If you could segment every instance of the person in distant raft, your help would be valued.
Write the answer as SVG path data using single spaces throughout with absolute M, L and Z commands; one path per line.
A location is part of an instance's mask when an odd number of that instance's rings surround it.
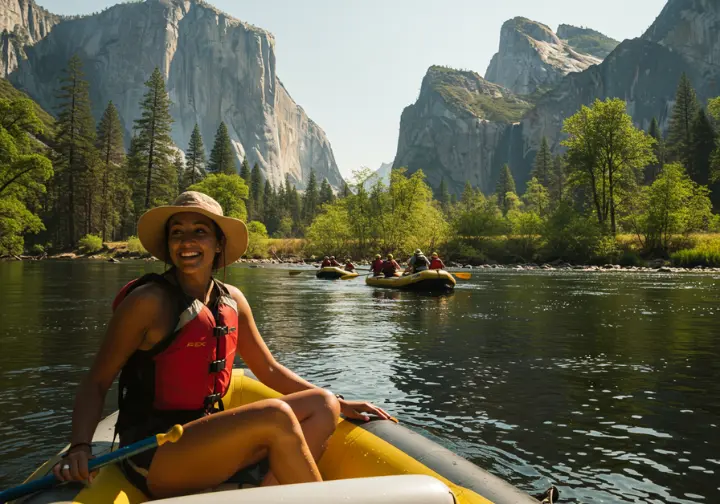
M 433 252 L 431 258 L 432 256 L 429 269 L 434 270 L 442 270 L 446 269 L 446 267 L 444 263 L 439 257 L 438 253 L 437 252 Z
M 349 272 L 353 272 L 355 271 L 355 267 L 350 258 L 347 258 L 346 261 L 344 269 Z
M 387 260 L 383 262 L 382 272 L 385 277 L 393 277 L 397 272 L 401 270 L 400 266 L 395 260 L 393 254 L 387 254 Z
M 416 249 L 414 254 L 408 262 L 408 266 L 405 271 L 405 274 L 411 274 L 416 273 L 427 270 L 430 266 L 430 262 L 420 249 Z
M 330 258 L 327 256 L 325 256 L 322 262 L 321 267 L 321 268 L 330 267 L 331 265 Z
M 330 256 L 330 266 L 335 267 L 342 267 L 342 265 L 336 260 L 335 256 Z
M 241 291 L 212 277 L 213 271 L 239 260 L 248 246 L 248 231 L 243 221 L 223 216 L 222 208 L 213 198 L 199 192 L 184 192 L 170 205 L 147 211 L 138 222 L 139 241 L 153 255 L 171 266 L 164 274 L 148 274 L 123 286 L 113 304 L 113 314 L 104 340 L 87 375 L 82 380 L 75 399 L 70 447 L 66 456 L 52 470 L 60 481 L 92 479 L 87 470 L 92 438 L 102 413 L 107 391 L 119 373 L 119 413 L 116 429 L 123 447 L 182 423 L 185 431 L 177 443 L 169 443 L 124 461 L 121 467 L 128 478 L 151 498 L 163 498 L 202 491 L 227 481 L 265 485 L 321 481 L 317 463 L 341 413 L 353 419 L 369 419 L 368 413 L 388 420 L 389 414 L 367 402 L 347 401 L 300 378 L 275 360 L 257 329 L 250 306 Z M 222 399 L 231 384 L 233 363 L 236 352 L 261 382 L 285 395 L 277 399 L 266 399 L 224 412 Z
M 378 276 L 382 275 L 383 266 L 383 262 L 382 258 L 380 254 L 376 254 L 375 259 L 372 263 L 371 265 L 371 269 L 373 273 L 374 276 Z

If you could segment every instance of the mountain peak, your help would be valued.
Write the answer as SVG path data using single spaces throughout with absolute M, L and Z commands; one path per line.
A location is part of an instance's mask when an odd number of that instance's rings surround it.
M 603 59 L 609 55 L 619 44 L 619 42 L 593 29 L 582 27 L 577 27 L 566 24 L 562 24 L 558 27 L 557 36 L 562 39 L 579 52 L 587 54 Z
M 582 71 L 593 65 L 600 63 L 601 59 L 578 51 L 557 36 L 547 25 L 521 17 L 516 17 L 504 23 L 501 30 L 499 50 L 493 57 L 485 75 L 486 80 L 503 86 L 518 94 L 527 95 L 552 87 L 563 77 L 570 73 Z

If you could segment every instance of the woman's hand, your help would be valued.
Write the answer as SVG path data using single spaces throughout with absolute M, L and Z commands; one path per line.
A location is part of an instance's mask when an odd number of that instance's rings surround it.
M 384 420 L 390 420 L 396 423 L 399 422 L 382 409 L 368 402 L 362 401 L 349 401 L 342 399 L 340 400 L 341 412 L 346 418 L 367 421 L 371 420 L 368 415 L 372 415 Z
M 53 467 L 53 473 L 59 481 L 86 481 L 91 484 L 93 478 L 97 473 L 97 471 L 90 473 L 88 467 L 88 461 L 92 457 L 90 448 L 87 446 L 81 446 L 73 449 L 57 464 Z

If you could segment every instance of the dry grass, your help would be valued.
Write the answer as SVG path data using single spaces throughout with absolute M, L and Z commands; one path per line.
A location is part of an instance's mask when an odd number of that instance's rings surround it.
M 292 256 L 297 257 L 302 256 L 306 245 L 306 240 L 297 238 L 279 239 L 274 238 L 267 240 L 268 251 L 271 257 L 276 258 L 283 258 Z

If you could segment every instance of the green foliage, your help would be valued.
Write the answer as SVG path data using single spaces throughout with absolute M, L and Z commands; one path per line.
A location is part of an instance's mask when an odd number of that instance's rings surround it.
M 511 196 L 507 196 L 516 193 L 516 186 L 509 165 L 505 164 L 502 169 L 496 186 L 496 195 L 498 200 L 498 204 L 503 211 L 504 216 L 508 212 L 513 201 Z
M 248 249 L 245 255 L 246 257 L 257 258 L 263 258 L 267 256 L 268 246 L 268 233 L 264 224 L 257 221 L 251 221 L 247 224 L 249 235 L 249 240 Z
M 213 148 L 211 152 L 208 170 L 210 173 L 219 174 L 233 175 L 237 174 L 236 163 L 236 158 L 226 124 L 221 122 L 216 133 Z
M 100 236 L 88 234 L 81 238 L 78 243 L 80 251 L 84 253 L 89 254 L 99 251 L 103 248 L 103 242 Z
M 636 184 L 640 172 L 648 164 L 656 160 L 652 150 L 655 140 L 644 132 L 635 128 L 630 117 L 626 112 L 625 102 L 619 99 L 609 99 L 605 101 L 596 100 L 590 109 L 584 105 L 579 112 L 565 120 L 563 130 L 569 137 L 561 143 L 568 148 L 567 157 L 570 174 L 570 184 L 580 187 L 590 195 L 596 218 L 601 228 L 615 234 L 617 229 L 616 224 L 617 207 Z
M 310 174 L 304 195 L 303 194 L 302 211 L 304 221 L 308 225 L 313 221 L 317 213 L 320 202 L 320 196 L 317 185 L 317 182 L 314 170 L 311 169 Z
M 546 247 L 545 256 L 546 260 L 560 259 L 575 262 L 587 262 L 596 252 L 601 236 L 601 229 L 595 220 L 591 217 L 587 217 L 579 213 L 567 202 L 561 202 L 549 217 L 545 224 L 543 235 L 546 241 Z
M 428 72 L 428 78 L 433 90 L 437 92 L 450 106 L 467 112 L 475 116 L 495 122 L 511 123 L 519 121 L 522 117 L 533 105 L 510 94 L 499 96 L 492 92 L 488 92 L 484 88 L 493 85 L 483 81 L 477 74 L 433 65 Z M 477 88 L 476 92 L 469 91 Z
M 11 196 L 4 196 L 0 198 L 0 255 L 13 254 L 22 254 L 24 247 L 24 240 L 23 235 L 29 233 L 37 233 L 44 229 L 41 219 L 27 208 L 24 203 L 15 197 Z
M 100 158 L 98 177 L 101 185 L 99 197 L 100 207 L 99 226 L 102 239 L 107 240 L 109 234 L 120 225 L 120 221 L 122 209 L 126 207 L 128 193 L 125 187 L 128 183 L 127 176 L 123 169 L 125 159 L 124 140 L 123 130 L 117 110 L 111 100 L 104 113 L 98 126 L 96 145 Z
M 70 59 L 57 97 L 60 104 L 55 143 L 59 158 L 56 165 L 59 177 L 57 184 L 57 206 L 67 227 L 61 243 L 74 245 L 79 231 L 84 228 L 87 234 L 93 224 L 92 212 L 96 205 L 96 195 L 94 190 L 97 186 L 96 174 L 94 168 L 97 161 L 97 154 L 95 150 L 95 127 L 92 115 L 89 94 L 89 85 L 84 79 L 81 59 L 75 55 Z
M 328 178 L 323 178 L 320 188 L 319 195 L 319 205 L 321 206 L 330 203 L 334 202 L 335 196 L 333 191 L 327 179 Z
M 243 220 L 247 220 L 247 212 L 244 200 L 248 198 L 249 189 L 242 178 L 236 174 L 231 175 L 220 173 L 218 174 L 212 173 L 203 180 L 189 187 L 188 190 L 201 192 L 215 199 L 221 206 L 225 215 Z
M 467 184 L 461 200 L 452 213 L 452 231 L 459 237 L 485 237 L 502 235 L 509 231 L 509 226 L 495 200 L 485 198 L 481 192 L 476 192 Z
M 245 181 L 249 188 L 251 184 L 251 171 L 249 163 L 246 155 L 241 164 L 240 175 Z
M 528 183 L 523 199 L 525 206 L 528 211 L 536 213 L 538 216 L 543 217 L 549 211 L 549 197 L 548 190 L 534 176 Z
M 664 166 L 660 174 L 650 187 L 644 187 L 634 199 L 636 206 L 626 220 L 629 227 L 637 234 L 641 244 L 645 249 L 652 252 L 659 251 L 663 252 L 669 249 L 671 239 L 678 234 L 687 234 L 693 231 L 707 229 L 712 216 L 711 207 L 707 188 L 692 181 L 686 173 L 684 167 L 678 163 L 671 163 Z
M 587 54 L 593 55 L 603 59 L 619 45 L 619 42 L 597 31 L 589 29 L 583 29 L 575 31 L 567 40 L 569 45 L 578 51 Z
M 55 119 L 46 111 L 35 102 L 30 99 L 28 95 L 18 90 L 6 79 L 0 79 L 0 100 L 6 100 L 11 103 L 21 100 L 28 100 L 32 106 L 34 114 L 41 123 L 42 127 L 36 134 L 41 137 L 47 135 L 52 136 L 55 126 Z
M 449 229 L 440 209 L 432 202 L 432 191 L 425 182 L 423 172 L 419 171 L 408 177 L 404 168 L 392 171 L 390 187 L 384 187 L 379 181 L 369 194 L 362 186 L 366 179 L 363 172 L 357 173 L 355 183 L 356 193 L 350 191 L 347 196 L 325 206 L 307 230 L 306 235 L 311 251 L 318 254 L 357 255 L 368 255 L 376 249 L 404 253 L 417 247 L 431 249 L 446 240 Z
M 263 191 L 264 187 L 263 182 L 263 178 L 258 163 L 255 163 L 251 172 L 251 180 L 249 188 L 250 192 L 250 201 L 252 202 L 250 219 L 261 220 L 263 217 L 264 208 L 263 201 Z
M 673 265 L 677 267 L 684 267 L 689 268 L 698 266 L 711 267 L 720 267 L 720 244 L 715 243 L 703 244 L 691 249 L 680 250 L 672 254 L 670 258 Z
M 543 186 L 548 187 L 550 182 L 554 162 L 547 139 L 546 137 L 543 137 L 540 147 L 536 155 L 534 166 L 530 176 L 534 177 Z
M 711 157 L 715 148 L 715 144 L 717 136 L 715 129 L 704 110 L 700 108 L 697 113 L 692 126 L 692 153 L 693 157 L 692 166 L 693 172 L 689 174 L 693 181 L 705 185 L 709 184 L 711 173 Z
M 696 119 L 699 107 L 695 91 L 687 75 L 683 72 L 678 85 L 675 102 L 668 129 L 668 147 L 673 159 L 682 163 L 688 173 L 693 174 L 694 170 L 693 164 L 694 160 L 693 145 L 693 124 Z
M 541 244 L 541 237 L 543 230 L 543 222 L 540 216 L 536 212 L 532 211 L 523 212 L 518 210 L 510 210 L 507 216 L 513 237 L 519 246 L 519 255 L 527 261 L 532 260 L 536 254 Z
M 183 180 L 182 187 L 184 189 L 202 180 L 207 176 L 206 165 L 206 155 L 203 141 L 199 126 L 195 124 L 186 154 L 186 168 Z
M 127 248 L 129 252 L 137 254 L 141 254 L 143 255 L 148 253 L 145 249 L 137 236 L 130 236 L 127 241 Z
M 645 170 L 645 175 L 644 180 L 645 184 L 650 184 L 654 181 L 665 162 L 665 143 L 657 119 L 653 117 L 648 130 L 648 135 L 656 140 L 656 142 L 652 150 L 656 157 L 656 162 L 648 164 Z
M 140 106 L 142 111 L 141 118 L 135 120 L 134 127 L 137 134 L 132 154 L 139 170 L 134 189 L 137 215 L 152 207 L 169 203 L 177 193 L 177 174 L 172 163 L 174 156 L 173 143 L 170 135 L 173 120 L 170 114 L 171 101 L 167 92 L 164 77 L 157 66 L 145 85 L 147 89 Z

